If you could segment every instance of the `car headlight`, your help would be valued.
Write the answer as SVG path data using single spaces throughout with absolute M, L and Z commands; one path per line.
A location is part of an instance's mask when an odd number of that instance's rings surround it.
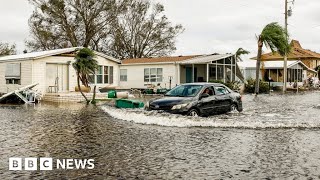
M 181 104 L 175 105 L 170 109 L 173 110 L 181 109 L 188 106 L 190 104 L 187 103 L 185 104 Z

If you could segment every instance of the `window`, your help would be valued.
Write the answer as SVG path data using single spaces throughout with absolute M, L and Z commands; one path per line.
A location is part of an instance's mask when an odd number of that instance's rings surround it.
M 214 88 L 212 87 L 208 87 L 204 89 L 202 93 L 205 94 L 209 94 L 207 95 L 211 96 L 215 95 L 214 90 Z
M 6 69 L 5 74 L 6 84 L 21 84 L 21 64 L 19 63 L 10 63 L 6 64 Z
M 165 94 L 165 96 L 182 97 L 193 97 L 197 95 L 202 88 L 204 86 L 200 85 L 179 85 L 181 86 L 177 86 Z
M 126 83 L 127 79 L 127 69 L 120 69 L 120 81 L 125 81 Z
M 163 68 L 145 68 L 144 71 L 144 82 L 162 82 L 163 76 Z
M 216 95 L 224 95 L 230 93 L 225 87 L 218 87 L 214 88 L 216 89 Z
M 102 67 L 104 66 L 99 66 L 97 70 L 96 81 L 97 84 L 102 84 L 103 80 L 103 76 Z
M 20 79 L 6 79 L 6 84 L 19 84 L 20 86 L 21 82 Z
M 89 75 L 89 82 L 92 84 L 112 84 L 113 82 L 113 66 L 102 66 L 100 65 L 96 71 L 96 73 L 94 74 Z

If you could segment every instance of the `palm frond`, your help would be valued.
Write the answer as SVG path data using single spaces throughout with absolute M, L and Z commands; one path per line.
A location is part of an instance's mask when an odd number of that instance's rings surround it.
M 76 60 L 72 65 L 74 69 L 75 69 L 80 80 L 84 86 L 88 87 L 89 85 L 89 75 L 91 74 L 95 74 L 95 73 L 98 68 L 98 64 L 97 60 L 94 59 L 95 55 L 93 51 L 87 48 L 83 48 L 78 51 L 75 57 L 75 61 Z
M 285 54 L 290 52 L 290 46 L 288 42 L 288 35 L 284 29 L 284 28 L 279 25 L 278 23 L 274 22 L 269 24 L 263 29 L 263 30 L 260 36 L 261 36 L 261 39 L 266 47 L 271 49 L 272 52 L 279 52 L 280 55 L 284 56 Z
M 241 56 L 242 55 L 246 55 L 250 53 L 250 52 L 242 48 L 239 48 L 236 52 L 235 54 L 236 58 L 236 60 L 238 60 L 242 61 Z

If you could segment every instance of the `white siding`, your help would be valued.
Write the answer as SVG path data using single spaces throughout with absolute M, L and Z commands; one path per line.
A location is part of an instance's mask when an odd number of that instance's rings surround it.
M 0 91 L 1 93 L 5 93 L 10 92 L 24 86 L 32 84 L 32 61 L 12 61 L 8 62 L 1 62 L 0 65 Z M 6 84 L 5 76 L 6 66 L 7 63 L 21 63 L 21 85 L 15 84 Z
M 69 91 L 74 91 L 77 84 L 76 73 L 71 64 L 75 61 L 74 57 L 56 56 L 52 56 L 44 58 L 35 60 L 21 61 L 0 62 L 0 92 L 5 93 L 12 91 L 18 88 L 34 83 L 38 83 L 40 84 L 33 89 L 40 91 L 44 94 L 47 92 L 48 88 L 46 84 L 46 63 L 55 63 L 66 64 L 70 61 L 70 64 L 68 68 L 69 72 Z M 21 63 L 21 85 L 6 85 L 5 77 L 6 63 Z M 114 83 L 111 85 L 119 86 L 119 64 L 113 61 L 104 58 L 97 55 L 96 59 L 99 65 L 110 66 L 114 66 Z M 110 84 L 98 84 L 96 88 L 108 86 Z
M 164 87 L 169 88 L 169 77 L 172 76 L 172 81 L 171 86 L 173 87 L 177 84 L 179 84 L 178 80 L 177 71 L 176 65 L 172 64 L 155 64 L 151 65 L 147 64 L 144 64 L 140 65 L 120 65 L 120 69 L 127 69 L 127 81 L 125 82 L 120 82 L 120 87 L 124 89 L 137 88 L 146 88 L 147 84 L 151 84 L 151 83 L 144 82 L 144 69 L 147 68 L 163 68 L 163 79 L 161 83 L 160 82 L 161 87 L 166 88 Z M 156 85 L 159 83 L 157 82 L 153 82 L 152 84 Z
M 40 84 L 38 87 L 41 92 L 47 92 L 47 88 L 45 83 L 46 79 L 46 63 L 68 63 L 70 60 L 69 71 L 69 90 L 70 92 L 74 91 L 76 86 L 77 86 L 77 78 L 76 73 L 73 67 L 72 68 L 72 63 L 76 60 L 72 57 L 52 56 L 50 57 L 49 57 L 37 60 L 34 60 L 34 68 L 35 70 L 33 76 L 34 74 L 34 83 L 39 82 Z M 118 86 L 120 85 L 118 83 L 119 79 L 119 72 L 118 63 L 111 61 L 99 56 L 95 57 L 95 58 L 98 62 L 99 65 L 108 66 L 113 66 L 114 68 L 114 73 L 113 71 L 114 77 L 114 83 L 111 85 Z M 97 84 L 97 89 L 100 87 L 104 87 L 110 85 L 108 84 Z

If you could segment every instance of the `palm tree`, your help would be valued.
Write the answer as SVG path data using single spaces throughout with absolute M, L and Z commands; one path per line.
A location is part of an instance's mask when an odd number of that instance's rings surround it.
M 72 64 L 74 69 L 75 69 L 77 76 L 77 84 L 80 92 L 86 101 L 86 102 L 88 105 L 90 101 L 85 95 L 82 91 L 81 87 L 80 86 L 80 81 L 85 87 L 89 87 L 89 85 L 90 75 L 94 74 L 98 67 L 98 63 L 94 58 L 95 55 L 93 51 L 87 48 L 83 48 L 79 50 L 76 55 L 75 58 L 76 61 Z M 94 89 L 93 94 L 94 92 L 93 98 L 91 102 L 94 103 L 95 103 L 95 94 L 96 86 L 94 86 Z
M 239 61 L 243 61 L 241 57 L 241 55 L 246 55 L 250 53 L 250 52 L 242 48 L 240 48 L 236 51 L 235 56 L 236 60 Z
M 278 52 L 282 57 L 290 51 L 290 47 L 288 41 L 288 35 L 284 28 L 279 25 L 278 23 L 274 22 L 265 26 L 260 35 L 257 37 L 258 41 L 258 51 L 256 67 L 256 73 L 255 92 L 256 96 L 259 92 L 259 79 L 260 79 L 259 75 L 260 67 L 262 52 L 263 45 L 264 45 L 268 48 L 270 48 L 273 53 Z

